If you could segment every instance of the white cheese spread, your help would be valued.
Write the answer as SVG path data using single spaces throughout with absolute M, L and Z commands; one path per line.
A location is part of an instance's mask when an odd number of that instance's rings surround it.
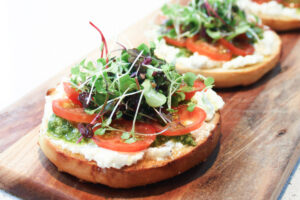
M 160 42 L 156 41 L 156 47 L 154 51 L 155 55 L 159 57 L 160 58 L 164 59 L 166 62 L 175 64 L 177 56 L 177 55 L 180 51 L 180 49 L 173 46 L 167 45 L 164 39 L 160 39 L 162 40 Z
M 66 149 L 71 152 L 80 154 L 84 156 L 86 160 L 91 161 L 95 161 L 99 167 L 104 168 L 110 168 L 110 167 L 119 169 L 126 165 L 129 166 L 136 163 L 138 160 L 142 159 L 144 155 L 144 151 L 133 153 L 126 153 L 114 151 L 107 149 L 98 147 L 95 143 L 91 142 L 86 144 L 76 144 L 67 142 L 63 140 L 57 139 L 49 138 L 53 144 L 60 146 L 62 149 Z
M 191 132 L 192 136 L 194 137 L 196 142 L 198 142 L 206 139 L 209 135 L 211 131 L 215 128 L 215 124 L 210 123 L 206 122 L 203 122 L 203 124 L 200 128 L 196 130 Z
M 152 147 L 146 150 L 146 156 L 147 158 L 159 161 L 163 161 L 163 160 L 172 156 L 172 152 L 179 149 L 183 148 L 184 146 L 183 144 L 179 142 L 169 141 L 164 144 L 158 147 Z
M 248 12 L 253 14 L 271 17 L 275 19 L 278 18 L 285 18 L 300 19 L 300 14 L 297 10 L 296 8 L 292 8 L 286 7 L 276 1 L 264 2 L 266 3 L 259 4 L 250 0 L 239 0 L 237 3 L 241 8 L 246 10 Z
M 206 113 L 206 121 L 210 121 L 214 116 L 215 112 L 221 109 L 224 105 L 225 104 L 223 100 L 216 92 L 211 89 L 207 89 L 206 91 L 196 92 L 194 96 L 193 96 L 191 100 L 197 104 L 197 107 L 199 107 L 203 109 Z
M 159 40 L 161 41 L 156 41 L 155 55 L 162 59 L 164 59 L 168 62 L 184 67 L 190 68 L 201 69 L 221 68 L 228 69 L 233 69 L 245 67 L 248 65 L 256 64 L 263 61 L 264 57 L 271 55 L 276 48 L 277 43 L 275 37 L 274 32 L 270 31 L 264 31 L 263 38 L 264 39 L 260 40 L 254 45 L 255 51 L 253 55 L 241 56 L 236 57 L 229 61 L 217 61 L 213 60 L 206 56 L 200 55 L 196 53 L 189 57 L 176 57 L 180 49 L 173 46 L 167 45 L 164 39 Z
M 92 141 L 88 143 L 80 144 L 76 144 L 64 141 L 64 140 L 48 137 L 51 142 L 52 143 L 59 146 L 63 149 L 65 149 L 71 152 L 80 154 L 89 161 L 95 161 L 99 167 L 104 168 L 115 168 L 119 169 L 125 166 L 129 166 L 134 164 L 145 157 L 158 161 L 162 161 L 171 157 L 172 156 L 172 152 L 177 151 L 185 146 L 179 142 L 169 141 L 162 145 L 158 147 L 151 147 L 143 151 L 131 153 L 119 152 L 99 147 Z M 209 89 L 205 92 L 197 92 L 193 99 L 197 104 L 198 106 L 202 108 L 207 112 L 210 117 L 205 120 L 211 119 L 214 115 L 217 110 L 221 109 L 224 103 L 221 97 L 216 94 L 213 90 Z M 41 134 L 46 134 L 48 120 L 53 113 L 52 108 L 52 101 L 55 99 L 67 97 L 66 96 L 63 89 L 62 83 L 57 88 L 54 94 L 46 97 L 46 102 L 44 111 L 44 115 L 41 127 Z M 208 122 L 204 122 L 202 126 L 197 130 L 196 130 L 191 133 L 195 139 L 196 142 L 206 139 L 209 135 L 210 131 L 214 129 L 215 125 Z M 214 108 L 210 108 L 211 105 Z

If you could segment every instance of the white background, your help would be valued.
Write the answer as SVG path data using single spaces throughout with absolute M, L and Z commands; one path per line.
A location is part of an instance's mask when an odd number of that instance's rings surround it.
M 12 104 L 33 89 L 63 69 L 100 46 L 100 41 L 99 34 L 87 23 L 90 21 L 94 22 L 103 31 L 107 38 L 113 38 L 124 29 L 147 15 L 164 4 L 165 0 L 81 0 L 6 0 L 0 0 L 0 110 Z M 283 196 L 283 199 L 299 199 L 300 172 L 298 163 L 298 169 L 292 180 L 292 184 L 287 184 L 287 190 Z M 0 190 L 0 198 L 4 198 Z
M 93 27 L 88 24 L 90 20 L 99 27 L 104 33 L 107 38 L 113 38 L 128 26 L 141 19 L 154 10 L 160 8 L 165 1 L 161 0 L 78 0 L 6 0 L 0 1 L 0 89 L 0 110 L 18 99 L 40 84 L 56 74 L 64 68 L 86 55 L 93 50 L 99 47 L 100 43 L 100 37 Z

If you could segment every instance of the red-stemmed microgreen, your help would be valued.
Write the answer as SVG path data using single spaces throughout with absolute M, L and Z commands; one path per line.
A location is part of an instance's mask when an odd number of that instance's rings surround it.
M 121 43 L 117 41 L 116 43 L 120 46 L 121 46 L 123 50 L 126 50 L 127 49 L 126 46 Z
M 76 144 L 77 144 L 81 142 L 83 138 L 82 134 L 76 142 Z
M 207 1 L 209 0 L 204 0 L 204 4 L 206 8 L 208 13 L 210 14 L 208 15 L 211 15 L 210 12 L 217 18 L 225 25 L 227 24 L 218 14 L 211 6 L 209 2 Z
M 104 48 L 102 48 L 101 53 L 101 58 L 103 58 L 104 51 L 105 49 L 105 53 L 107 57 L 106 58 L 106 62 L 108 62 L 108 49 L 107 45 L 106 40 L 101 30 L 95 25 L 91 22 L 89 22 L 90 24 L 91 25 L 98 31 L 101 36 L 102 43 L 104 44 Z
M 141 90 L 140 83 L 139 85 L 138 79 L 135 75 L 135 80 L 138 90 Z

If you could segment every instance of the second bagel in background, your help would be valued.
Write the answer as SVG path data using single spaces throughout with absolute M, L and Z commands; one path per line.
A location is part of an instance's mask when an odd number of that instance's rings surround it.
M 281 49 L 281 41 L 278 35 L 267 27 L 262 25 L 258 17 L 246 13 L 238 7 L 235 0 L 221 1 L 223 0 L 199 0 L 192 1 L 186 6 L 175 4 L 166 5 L 162 7 L 163 20 L 155 31 L 156 35 L 155 39 L 156 47 L 155 54 L 159 57 L 175 64 L 178 71 L 182 73 L 191 72 L 202 74 L 205 76 L 212 76 L 215 80 L 215 86 L 220 88 L 250 85 L 258 80 L 275 66 L 279 60 Z
M 296 29 L 300 28 L 300 0 L 239 0 L 238 5 L 242 8 L 246 10 L 246 12 L 252 13 L 260 17 L 263 23 L 268 26 L 277 31 L 283 31 Z

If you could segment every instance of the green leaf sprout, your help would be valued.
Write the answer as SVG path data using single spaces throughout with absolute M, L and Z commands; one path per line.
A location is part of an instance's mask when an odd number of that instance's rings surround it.
M 185 99 L 185 92 L 193 90 L 194 81 L 200 78 L 191 72 L 182 75 L 177 72 L 174 65 L 158 58 L 154 54 L 154 45 L 149 47 L 143 43 L 138 48 L 132 49 L 124 49 L 119 56 L 114 57 L 107 60 L 102 58 L 94 62 L 84 60 L 80 63 L 71 69 L 70 83 L 77 91 L 86 97 L 88 101 L 83 110 L 88 114 L 97 114 L 101 122 L 97 123 L 93 128 L 98 127 L 94 134 L 101 135 L 108 134 L 112 131 L 117 131 L 122 133 L 121 137 L 124 142 L 129 144 L 138 141 L 140 137 L 136 137 L 136 133 L 135 128 L 136 122 L 151 122 L 166 124 L 171 121 L 172 113 L 176 112 L 175 107 L 184 104 L 188 105 L 188 111 L 192 111 L 196 105 Z M 114 120 L 123 119 L 132 120 L 132 129 L 125 131 L 119 128 L 114 127 Z M 213 85 L 213 79 L 200 77 L 204 81 L 206 85 Z
M 166 22 L 161 25 L 160 32 L 160 38 L 164 36 L 175 38 L 192 37 L 198 34 L 202 35 L 205 34 L 214 41 L 224 38 L 227 40 L 233 40 L 237 35 L 245 34 L 250 40 L 253 43 L 257 41 L 263 37 L 263 30 L 257 25 L 259 21 L 249 21 L 244 11 L 239 8 L 236 3 L 236 0 L 193 0 L 186 6 L 175 4 L 165 4 L 161 9 L 162 13 L 167 17 Z M 205 40 L 205 37 L 201 38 Z

